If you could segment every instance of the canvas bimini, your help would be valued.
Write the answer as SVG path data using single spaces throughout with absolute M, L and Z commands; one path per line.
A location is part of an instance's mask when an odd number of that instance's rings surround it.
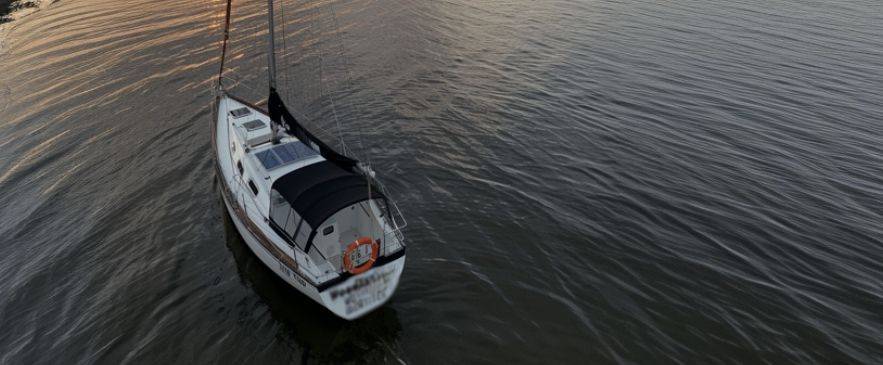
M 269 0 L 269 94 L 266 110 L 230 94 L 223 86 L 219 75 L 213 135 L 217 171 L 225 204 L 236 227 L 247 245 L 264 264 L 292 286 L 341 317 L 351 321 L 382 305 L 392 296 L 398 284 L 405 262 L 405 245 L 401 229 L 405 225 L 400 213 L 367 165 L 336 151 L 305 129 L 291 114 L 276 90 L 273 30 L 273 2 Z M 228 35 L 226 28 L 221 65 L 222 74 Z M 230 5 L 227 1 L 227 29 L 229 29 Z

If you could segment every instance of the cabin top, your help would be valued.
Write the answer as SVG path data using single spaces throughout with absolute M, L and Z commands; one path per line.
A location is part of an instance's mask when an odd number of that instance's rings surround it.
M 374 208 L 364 205 L 365 209 L 378 209 L 377 214 L 382 216 L 387 207 L 385 194 L 362 174 L 344 168 L 322 156 L 315 144 L 308 145 L 284 132 L 277 133 L 279 143 L 273 144 L 269 117 L 261 111 L 231 99 L 227 109 L 233 136 L 234 163 L 260 203 L 264 216 L 269 218 L 272 227 L 281 236 L 286 237 L 307 252 L 319 228 L 327 229 L 325 221 L 340 221 L 341 217 L 330 219 L 346 208 L 373 200 Z

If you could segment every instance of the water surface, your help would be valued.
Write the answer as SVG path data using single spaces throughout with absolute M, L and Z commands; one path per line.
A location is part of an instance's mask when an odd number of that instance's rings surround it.
M 510 362 L 523 363 L 879 363 L 883 362 L 883 167 L 883 5 L 872 1 L 493 1 L 365 0 L 287 1 L 278 16 L 281 84 L 287 101 L 309 126 L 329 137 L 341 130 L 346 144 L 376 167 L 408 218 L 409 259 L 399 291 L 388 305 L 357 322 L 341 322 L 273 276 L 248 250 L 229 222 L 218 193 L 210 145 L 211 85 L 217 74 L 224 2 L 215 0 L 64 0 L 7 24 L 0 50 L 0 303 L 0 363 L 206 363 L 375 362 L 398 363 Z M 228 74 L 232 92 L 260 101 L 265 85 L 264 1 L 236 1 Z

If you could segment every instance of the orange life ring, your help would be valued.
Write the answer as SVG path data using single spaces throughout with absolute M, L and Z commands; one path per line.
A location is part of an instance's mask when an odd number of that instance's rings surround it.
M 372 267 L 377 258 L 379 251 L 379 244 L 368 237 L 361 237 L 349 244 L 344 252 L 343 259 L 344 268 L 353 275 L 358 274 L 366 271 Z M 359 267 L 353 267 L 353 263 L 351 259 L 351 254 L 360 247 L 366 245 L 371 245 L 371 255 L 369 259 Z

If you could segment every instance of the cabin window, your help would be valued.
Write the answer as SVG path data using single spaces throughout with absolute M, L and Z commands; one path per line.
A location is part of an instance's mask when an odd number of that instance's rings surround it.
M 248 183 L 249 186 L 254 195 L 257 196 L 258 192 L 258 189 L 252 180 L 249 180 Z
M 286 221 L 283 229 L 287 233 L 289 237 L 293 238 L 295 235 L 297 230 L 297 226 L 299 225 L 301 220 L 299 215 L 294 211 L 288 207 L 289 215 Z
M 275 190 L 270 191 L 272 205 L 270 212 L 271 220 L 274 222 L 279 234 L 287 236 L 292 239 L 297 246 L 303 250 L 309 237 L 312 232 L 312 228 L 302 218 L 296 211 L 292 209 L 286 200 Z
M 237 161 L 237 167 L 240 175 L 243 175 L 244 171 L 243 167 L 241 163 L 241 161 Z
M 275 190 L 270 191 L 272 206 L 270 212 L 270 217 L 275 228 L 280 235 L 293 238 L 297 222 L 299 220 L 299 216 L 290 207 L 283 197 Z M 291 244 L 290 240 L 287 241 Z
M 323 229 L 323 235 L 327 235 L 326 236 L 334 232 L 334 226 L 332 225 L 333 226 L 328 226 Z
M 284 227 L 288 218 L 291 213 L 291 209 L 288 204 L 282 196 L 275 190 L 271 190 L 271 208 L 270 213 L 272 221 L 280 228 Z
M 312 227 L 305 221 L 301 220 L 295 236 L 294 238 L 296 245 L 302 249 L 305 249 L 309 236 L 312 231 Z

